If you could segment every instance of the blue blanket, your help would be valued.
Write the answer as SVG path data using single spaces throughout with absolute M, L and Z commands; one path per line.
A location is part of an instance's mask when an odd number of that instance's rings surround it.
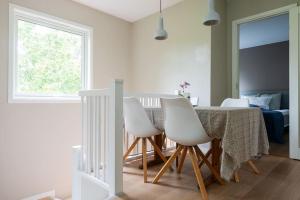
M 283 136 L 284 132 L 284 117 L 282 113 L 277 111 L 268 110 L 263 108 L 261 108 L 263 115 L 268 136 L 269 140 L 278 143 L 283 144 L 284 142 Z M 260 106 L 250 104 L 250 107 L 258 107 Z
M 262 109 L 263 114 L 267 131 L 270 142 L 271 141 L 282 144 L 284 143 L 283 137 L 284 131 L 284 117 L 282 113 L 277 111 L 273 111 Z

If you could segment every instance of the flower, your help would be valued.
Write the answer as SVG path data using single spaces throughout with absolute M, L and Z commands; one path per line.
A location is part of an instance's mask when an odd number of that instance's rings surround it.
M 187 89 L 187 86 L 190 86 L 190 83 L 189 83 L 185 81 L 184 80 L 184 84 Z
M 185 81 L 184 81 L 179 85 L 182 89 L 183 94 L 185 91 L 184 90 L 189 87 L 187 86 L 190 86 L 190 83 L 189 83 Z
M 182 87 L 183 89 L 188 87 L 189 85 L 190 87 L 190 83 L 189 83 L 185 81 L 183 81 L 180 85 L 181 89 Z

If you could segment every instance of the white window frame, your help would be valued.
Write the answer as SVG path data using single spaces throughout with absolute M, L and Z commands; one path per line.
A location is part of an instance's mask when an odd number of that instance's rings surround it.
M 33 96 L 35 95 L 27 96 L 19 96 L 16 94 L 17 68 L 17 38 L 18 33 L 17 24 L 18 20 L 21 20 L 52 28 L 82 36 L 82 47 L 82 57 L 81 82 L 82 90 L 86 89 L 90 89 L 92 86 L 92 61 L 93 53 L 92 49 L 93 31 L 91 27 L 79 24 L 78 23 L 66 20 L 53 16 L 40 12 L 36 11 L 13 4 L 9 4 L 9 54 L 8 87 L 8 102 L 11 103 L 71 103 L 80 103 L 80 96 L 39 96 L 41 95 Z

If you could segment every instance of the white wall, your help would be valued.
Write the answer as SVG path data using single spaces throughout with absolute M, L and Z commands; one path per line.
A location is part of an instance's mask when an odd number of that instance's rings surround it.
M 125 79 L 125 83 L 129 86 L 129 64 L 130 32 L 131 24 L 68 0 L 0 0 L 0 7 L 0 124 L 0 200 L 14 200 L 55 189 L 58 197 L 68 197 L 71 193 L 71 146 L 80 144 L 80 104 L 7 104 L 7 97 L 8 46 L 8 6 L 10 2 L 33 9 L 90 26 L 94 28 L 94 84 L 95 88 L 100 88 L 107 87 L 113 78 L 121 78 Z
M 226 46 L 225 41 L 226 35 L 225 18 L 220 27 L 210 28 L 202 25 L 202 21 L 207 11 L 207 0 L 186 0 L 164 11 L 166 28 L 169 34 L 169 39 L 165 41 L 156 41 L 152 38 L 157 25 L 158 15 L 153 15 L 131 24 L 68 0 L 0 0 L 0 123 L 0 199 L 13 200 L 54 189 L 60 198 L 71 195 L 71 146 L 80 144 L 80 104 L 7 104 L 8 37 L 8 3 L 10 2 L 90 26 L 94 28 L 94 84 L 95 88 L 107 87 L 112 78 L 125 78 L 125 87 L 136 91 L 172 93 L 175 89 L 179 89 L 179 83 L 184 80 L 192 84 L 189 90 L 193 96 L 199 96 L 201 105 L 218 104 L 226 94 L 226 86 L 227 78 L 224 74 L 228 70 L 224 67 L 226 60 Z M 217 6 L 223 18 L 226 16 L 225 3 L 223 0 Z M 217 38 L 212 44 L 211 40 L 212 36 Z
M 210 105 L 210 101 L 211 85 L 210 81 L 211 67 L 211 28 L 202 25 L 202 21 L 207 11 L 207 0 L 185 0 L 185 1 L 167 9 L 164 12 L 165 27 L 169 34 L 169 38 L 164 41 L 157 41 L 153 39 L 154 34 L 158 21 L 158 14 L 147 17 L 133 24 L 132 37 L 132 64 L 131 69 L 132 87 L 135 91 L 173 93 L 175 89 L 179 89 L 179 85 L 181 81 L 187 81 L 191 83 L 190 91 L 193 96 L 200 96 L 200 105 Z

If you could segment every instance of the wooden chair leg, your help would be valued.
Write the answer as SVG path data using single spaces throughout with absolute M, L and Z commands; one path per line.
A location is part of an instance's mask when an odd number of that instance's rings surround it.
M 143 162 L 144 178 L 144 183 L 147 183 L 147 143 L 146 138 L 143 138 L 142 141 L 142 146 Z
M 258 174 L 256 175 L 260 174 L 260 172 L 255 165 L 250 159 L 248 162 L 247 160 L 247 162 L 255 174 Z M 237 169 L 234 173 L 234 179 L 236 183 L 239 183 L 240 181 L 240 177 Z
M 178 147 L 175 152 L 168 160 L 159 172 L 154 179 L 152 183 L 157 183 L 161 177 L 165 172 L 171 165 L 177 156 L 181 151 L 183 147 L 182 145 L 178 145 Z
M 192 164 L 194 169 L 194 172 L 196 176 L 197 180 L 201 193 L 202 197 L 204 200 L 208 200 L 208 196 L 203 179 L 200 169 L 198 166 L 197 161 L 197 159 L 195 155 L 194 151 L 192 147 L 188 147 L 189 153 L 190 156 L 192 160 Z
M 166 136 L 164 132 L 162 136 L 162 142 L 164 150 L 165 149 L 167 148 L 166 145 Z
M 255 174 L 258 174 L 256 175 L 260 174 L 260 172 L 253 162 L 250 160 L 246 162 L 250 165 L 250 166 Z
M 198 154 L 202 159 L 208 167 L 214 176 L 222 186 L 223 185 L 225 184 L 223 180 L 221 178 L 219 174 L 216 170 L 207 159 L 198 146 L 194 146 L 194 147 L 196 154 Z
M 212 152 L 212 149 L 208 149 L 210 150 L 205 154 L 205 158 L 208 159 Z M 204 163 L 204 162 L 202 159 L 199 164 L 200 169 Z
M 204 162 L 204 160 L 201 158 L 200 154 L 197 152 L 198 151 L 198 149 L 200 150 L 199 148 L 196 149 L 196 146 L 193 147 L 194 148 L 195 154 L 198 160 L 198 163 L 200 163 L 200 162 Z M 198 165 L 200 169 L 200 166 L 199 166 L 200 164 Z M 198 147 L 198 146 L 197 146 Z
M 148 139 L 154 148 L 154 149 L 160 157 L 164 162 L 165 164 L 167 161 L 167 160 L 163 154 L 160 149 L 152 139 L 151 137 L 148 137 Z M 170 170 L 173 171 L 173 169 L 170 165 Z
M 178 161 L 180 153 L 180 151 L 176 158 L 176 168 L 178 168 L 179 160 Z M 178 149 L 178 144 L 176 142 L 176 149 Z
M 240 178 L 238 172 L 238 170 L 235 170 L 234 175 L 234 179 L 236 183 L 239 183 L 240 182 Z
M 186 156 L 188 148 L 186 147 L 184 147 L 183 152 L 180 158 L 179 167 L 178 165 L 177 172 L 180 174 L 182 170 L 182 169 Z
M 126 160 L 128 156 L 134 148 L 138 142 L 140 138 L 138 138 L 140 137 L 136 138 L 132 145 L 131 145 L 125 154 L 124 154 L 123 158 L 124 162 Z

